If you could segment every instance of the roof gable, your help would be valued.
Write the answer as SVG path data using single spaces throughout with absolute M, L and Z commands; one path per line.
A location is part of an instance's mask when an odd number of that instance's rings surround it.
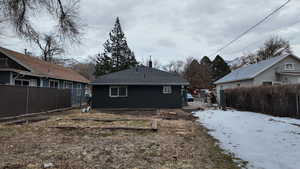
M 266 60 L 262 61 L 256 64 L 251 64 L 244 67 L 242 67 L 232 72 L 224 77 L 220 79 L 213 83 L 216 84 L 227 83 L 237 81 L 247 80 L 255 78 L 257 76 L 270 68 L 274 65 L 278 63 L 284 59 L 288 57 L 293 57 L 297 59 L 298 60 L 300 60 L 299 58 L 293 55 L 287 54 L 279 56 Z
M 8 57 L 27 69 L 34 75 L 51 78 L 64 80 L 80 82 L 85 83 L 89 83 L 89 81 L 78 73 L 73 70 L 62 66 L 49 63 L 34 57 L 26 55 L 7 49 L 0 47 L 0 51 Z
M 163 71 L 156 69 L 143 66 L 139 66 L 134 68 L 133 68 L 113 73 L 112 73 L 98 77 L 94 82 L 91 83 L 94 85 L 187 85 L 189 84 L 186 80 L 175 74 Z

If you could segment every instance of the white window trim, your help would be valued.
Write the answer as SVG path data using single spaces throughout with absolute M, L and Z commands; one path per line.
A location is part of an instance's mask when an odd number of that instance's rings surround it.
M 284 70 L 288 71 L 292 71 L 296 70 L 295 63 L 285 63 L 284 66 Z M 292 65 L 292 69 L 287 69 L 287 65 L 288 65 L 291 64 Z
M 163 86 L 163 94 L 172 94 L 172 86 Z
M 43 87 L 43 81 L 44 81 L 41 77 L 40 80 L 40 86 L 38 87 Z
M 72 89 L 73 89 L 73 85 L 74 87 L 73 82 L 66 82 L 66 87 L 65 85 L 66 89 Z M 72 84 L 70 86 L 72 87 L 70 88 L 69 88 L 69 84 Z
M 109 89 L 109 96 L 112 98 L 117 98 L 124 97 L 122 98 L 127 97 L 128 97 L 128 87 L 126 86 L 110 86 Z M 126 95 L 124 96 L 120 96 L 119 93 L 120 88 L 125 88 L 126 90 Z M 112 95 L 111 90 L 113 88 L 117 88 L 118 90 L 118 95 Z
M 38 87 L 37 83 L 37 79 L 31 79 L 29 83 L 29 86 L 34 87 Z

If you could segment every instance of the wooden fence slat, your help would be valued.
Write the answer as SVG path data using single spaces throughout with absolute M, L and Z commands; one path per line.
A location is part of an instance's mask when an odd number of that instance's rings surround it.
M 58 89 L 48 88 L 28 87 L 16 86 L 0 85 L 0 117 L 20 116 L 21 115 L 48 111 L 56 109 L 71 107 L 71 93 L 69 89 Z

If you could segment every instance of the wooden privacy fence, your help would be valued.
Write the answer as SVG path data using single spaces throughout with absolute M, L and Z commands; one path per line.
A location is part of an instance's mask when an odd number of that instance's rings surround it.
M 64 108 L 71 107 L 71 91 L 68 89 L 40 88 L 34 87 L 8 86 L 6 85 L 0 85 L 0 117 L 4 117 L 15 116 L 33 113 L 43 112 L 51 110 L 59 109 Z
M 246 88 L 241 88 L 229 89 L 225 90 L 223 96 L 226 98 L 222 98 L 225 102 L 225 106 L 235 108 L 239 110 L 246 111 L 258 112 L 272 115 L 276 116 L 300 118 L 300 85 L 282 85 L 280 86 L 265 86 Z

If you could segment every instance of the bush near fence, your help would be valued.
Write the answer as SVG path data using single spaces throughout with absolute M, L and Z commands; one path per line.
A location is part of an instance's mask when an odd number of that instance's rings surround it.
M 246 111 L 258 112 L 276 116 L 285 117 L 293 117 L 300 118 L 299 108 L 300 85 L 281 85 L 279 86 L 262 86 L 258 87 L 242 88 L 228 89 L 224 91 L 225 98 L 226 102 L 226 106 L 229 107 L 235 108 L 239 110 Z

